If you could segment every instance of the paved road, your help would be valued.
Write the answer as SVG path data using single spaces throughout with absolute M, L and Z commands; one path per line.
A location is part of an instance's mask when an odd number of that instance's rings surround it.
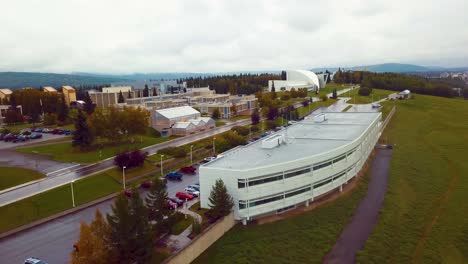
M 0 207 L 21 199 L 23 199 L 36 194 L 68 183 L 73 180 L 88 176 L 95 173 L 114 167 L 112 158 L 94 164 L 90 165 L 84 165 L 68 164 L 68 168 L 64 168 L 62 167 L 60 171 L 56 171 L 52 174 L 49 174 L 47 178 L 41 181 L 9 191 L 4 193 L 0 193 Z M 233 126 L 240 125 L 249 125 L 252 120 L 248 119 L 231 123 L 231 124 L 216 128 L 200 133 L 189 136 L 179 138 L 159 144 L 144 148 L 142 149 L 150 154 L 154 154 L 159 150 L 171 146 L 179 146 L 203 139 L 230 130 Z M 11 155 L 19 155 L 17 159 L 26 159 L 21 162 L 26 162 L 27 159 L 33 165 L 35 165 L 35 157 L 40 158 L 42 166 L 47 166 L 47 164 L 54 164 L 56 163 L 38 155 L 31 155 L 31 157 L 25 158 L 22 156 L 27 154 L 12 153 L 8 153 Z
M 356 253 L 362 249 L 368 237 L 371 233 L 378 219 L 378 215 L 383 202 L 388 180 L 390 163 L 392 155 L 392 150 L 388 149 L 376 149 L 376 154 L 371 164 L 370 171 L 371 179 L 366 196 L 362 199 L 349 223 L 345 227 L 330 253 L 324 258 L 324 263 L 331 264 L 343 264 L 356 262 Z
M 0 241 L 0 263 L 21 263 L 27 258 L 33 256 L 46 260 L 50 264 L 58 264 L 69 263 L 72 246 L 77 240 L 79 236 L 79 228 L 80 222 L 84 221 L 88 223 L 94 218 L 95 210 L 99 209 L 103 214 L 111 212 L 112 199 L 99 204 L 60 218 L 6 238 Z M 169 181 L 167 186 L 169 196 L 173 197 L 177 191 L 182 191 L 188 185 L 198 182 L 198 175 L 185 175 L 182 182 L 173 182 Z M 79 193 L 74 194 L 79 196 Z

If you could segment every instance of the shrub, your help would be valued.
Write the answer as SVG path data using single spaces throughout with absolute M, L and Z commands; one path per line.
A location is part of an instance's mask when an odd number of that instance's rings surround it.
M 143 166 L 145 160 L 148 155 L 148 153 L 144 153 L 139 150 L 135 150 L 130 152 L 126 151 L 119 153 L 114 159 L 114 164 L 122 169 L 124 166 L 128 168 Z
M 160 154 L 168 155 L 177 158 L 181 158 L 186 156 L 187 154 L 186 150 L 184 148 L 180 147 L 168 147 L 160 150 L 157 152 Z
M 369 96 L 371 93 L 372 89 L 370 88 L 365 87 L 361 87 L 358 91 L 358 94 L 362 96 Z
M 286 101 L 290 99 L 290 95 L 285 93 L 285 95 L 284 93 L 281 97 L 281 100 Z
M 193 218 L 192 223 L 192 233 L 193 235 L 197 235 L 201 233 L 202 229 L 201 223 L 197 220 L 198 219 Z
M 266 126 L 268 129 L 272 129 L 276 128 L 276 122 L 272 120 L 267 120 L 266 122 Z
M 249 134 L 249 129 L 247 127 L 241 126 L 235 126 L 230 130 L 237 132 L 239 135 L 246 136 Z
M 54 113 L 46 113 L 44 116 L 44 122 L 43 120 L 44 125 L 55 125 L 57 122 L 57 115 Z
M 328 99 L 329 98 L 325 95 L 321 95 L 323 96 L 320 96 L 320 99 L 323 101 L 327 101 Z
M 309 99 L 305 100 L 301 102 L 304 107 L 307 107 L 309 104 L 309 100 L 307 100 Z
M 252 132 L 256 132 L 260 130 L 260 128 L 256 125 L 252 125 L 250 129 L 251 129 Z

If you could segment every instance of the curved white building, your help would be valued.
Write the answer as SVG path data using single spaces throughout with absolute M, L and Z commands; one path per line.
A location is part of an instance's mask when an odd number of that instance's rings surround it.
M 321 88 L 319 79 L 317 75 L 313 72 L 306 70 L 286 70 L 286 80 L 270 80 L 268 86 L 269 84 L 269 91 L 272 91 L 273 83 L 276 91 L 288 91 L 293 88 L 297 89 L 301 89 L 305 88 L 311 91 L 315 91 Z
M 208 198 L 213 185 L 217 179 L 222 179 L 235 202 L 234 210 L 236 219 L 245 221 L 257 216 L 274 213 L 279 213 L 300 204 L 308 205 L 317 197 L 338 188 L 356 176 L 370 154 L 380 135 L 381 113 L 325 113 L 302 121 L 278 132 L 264 139 L 245 146 L 241 146 L 224 153 L 221 157 L 200 167 L 201 204 L 202 208 L 209 208 Z

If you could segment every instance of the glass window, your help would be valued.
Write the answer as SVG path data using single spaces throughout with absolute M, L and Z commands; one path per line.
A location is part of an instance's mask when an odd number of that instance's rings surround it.
M 336 163 L 346 158 L 346 155 L 343 155 L 339 157 L 335 159 L 334 158 L 334 163 Z
M 311 172 L 311 169 L 309 168 L 305 168 L 307 169 L 297 170 L 299 171 L 290 172 L 285 174 L 285 178 L 288 178 L 304 174 Z
M 330 178 L 326 180 L 314 185 L 314 188 L 318 188 L 328 184 L 332 182 L 332 178 Z
M 339 178 L 340 178 L 345 175 L 345 172 L 341 173 L 335 176 L 334 177 L 333 179 L 335 180 Z
M 276 196 L 254 201 L 252 201 L 249 203 L 249 207 L 259 206 L 260 205 L 272 202 L 283 199 L 283 194 Z
M 319 170 L 329 166 L 331 165 L 331 161 L 329 161 L 327 162 L 322 163 L 315 165 L 314 164 L 313 170 L 316 171 L 314 170 Z
M 245 188 L 246 187 L 246 183 L 244 179 L 238 179 L 238 188 Z
M 240 200 L 239 201 L 239 209 L 244 209 L 248 206 L 247 205 L 246 201 Z
M 287 193 L 285 196 L 286 198 L 301 194 L 302 193 L 306 192 L 311 190 L 311 187 L 307 187 L 307 188 L 302 189 Z
M 270 182 L 282 180 L 283 176 L 281 175 L 273 175 L 275 176 L 267 177 L 255 180 L 251 180 L 248 182 L 249 186 L 253 186 L 261 184 L 269 183 Z

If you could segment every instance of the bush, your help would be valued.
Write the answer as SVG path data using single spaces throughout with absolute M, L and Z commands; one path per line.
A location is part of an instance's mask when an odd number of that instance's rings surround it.
M 148 153 L 144 153 L 139 150 L 135 150 L 130 152 L 127 151 L 119 153 L 114 159 L 114 164 L 122 169 L 125 165 L 126 168 L 138 167 L 143 165 L 145 160 L 148 155 Z
M 267 129 L 275 129 L 276 127 L 276 122 L 272 120 L 268 120 L 267 119 L 266 124 Z
M 301 102 L 304 107 L 307 107 L 309 104 L 309 100 L 305 100 Z
M 323 101 L 327 101 L 328 99 L 329 98 L 325 95 L 321 95 L 323 96 L 320 96 L 320 99 Z
M 369 96 L 371 94 L 372 90 L 371 88 L 363 87 L 362 87 L 358 90 L 358 94 L 362 96 Z
M 281 97 L 281 100 L 286 101 L 290 99 L 290 95 L 285 93 L 285 95 L 284 93 Z
M 250 129 L 251 129 L 252 132 L 256 132 L 260 130 L 260 128 L 256 125 L 252 125 Z
M 50 126 L 51 125 L 55 125 L 57 122 L 57 115 L 54 113 L 46 113 L 44 116 L 44 122 L 43 120 L 44 125 Z
M 171 156 L 177 158 L 182 158 L 186 156 L 187 154 L 186 150 L 184 148 L 180 147 L 166 147 L 168 148 L 164 148 L 158 151 L 158 154 L 162 154 Z
M 193 218 L 192 223 L 192 233 L 193 235 L 197 235 L 201 233 L 202 229 L 201 223 L 197 220 L 198 219 Z
M 230 130 L 237 132 L 239 135 L 246 136 L 249 134 L 249 129 L 247 127 L 241 126 L 235 126 Z

